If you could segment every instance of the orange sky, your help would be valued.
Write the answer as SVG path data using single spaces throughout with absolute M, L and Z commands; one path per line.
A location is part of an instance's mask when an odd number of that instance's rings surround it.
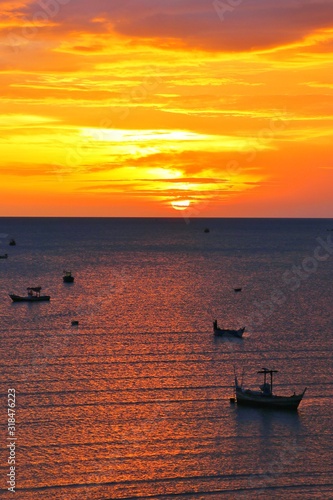
M 153 0 L 38 0 L 6 0 L 1 2 L 0 32 L 1 94 L 0 128 L 1 177 L 0 192 L 0 215 L 136 216 L 259 217 L 332 217 L 333 129 L 333 0 L 172 0 L 168 2 Z

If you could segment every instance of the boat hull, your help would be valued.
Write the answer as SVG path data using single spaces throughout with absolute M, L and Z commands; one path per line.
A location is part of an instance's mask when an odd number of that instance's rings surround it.
M 245 327 L 238 330 L 233 330 L 217 328 L 214 328 L 214 335 L 217 336 L 231 336 L 239 338 L 242 338 L 243 334 L 245 330 Z
M 39 296 L 41 297 L 23 296 L 25 297 L 14 295 L 15 294 L 11 294 L 9 295 L 13 302 L 33 302 L 48 301 L 50 300 L 50 296 Z
M 281 396 L 271 396 L 255 395 L 251 394 L 251 391 L 244 391 L 236 388 L 236 400 L 238 405 L 245 406 L 279 409 L 288 410 L 297 410 L 299 405 L 302 400 L 305 391 L 301 394 L 297 395 L 293 395 L 289 397 Z
M 74 277 L 70 276 L 64 276 L 63 279 L 64 282 L 67 283 L 73 283 L 74 281 Z

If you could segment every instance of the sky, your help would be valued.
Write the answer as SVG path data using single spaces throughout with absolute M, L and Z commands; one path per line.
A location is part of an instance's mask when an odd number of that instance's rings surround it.
M 332 217 L 333 140 L 333 0 L 81 0 L 0 0 L 0 86 L 1 98 L 0 121 L 0 216 L 69 216 L 228 217 Z

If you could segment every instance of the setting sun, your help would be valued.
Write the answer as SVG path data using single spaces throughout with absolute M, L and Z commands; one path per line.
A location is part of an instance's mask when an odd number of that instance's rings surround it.
M 171 202 L 172 207 L 176 210 L 186 210 L 190 205 L 190 200 L 176 200 Z

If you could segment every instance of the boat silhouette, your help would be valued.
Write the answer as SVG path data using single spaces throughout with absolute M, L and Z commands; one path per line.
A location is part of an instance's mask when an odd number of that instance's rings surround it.
M 217 321 L 216 319 L 213 323 L 213 328 L 215 337 L 216 336 L 224 336 L 229 335 L 235 337 L 242 338 L 243 334 L 245 330 L 245 327 L 238 329 L 227 329 L 218 327 Z
M 281 396 L 273 394 L 273 374 L 278 372 L 276 370 L 272 370 L 265 368 L 263 368 L 256 373 L 264 375 L 264 383 L 260 386 L 259 390 L 244 389 L 242 384 L 239 385 L 236 374 L 235 375 L 235 392 L 237 404 L 255 407 L 260 407 L 289 410 L 296 410 L 302 400 L 307 388 L 300 394 L 296 395 L 295 393 L 290 396 Z M 267 375 L 270 375 L 270 382 L 267 381 Z
M 14 294 L 9 294 L 9 295 L 13 302 L 31 302 L 48 301 L 50 300 L 50 296 L 45 295 L 45 296 L 40 295 L 41 289 L 41 287 L 29 287 L 27 288 L 28 292 L 28 296 L 21 296 Z

